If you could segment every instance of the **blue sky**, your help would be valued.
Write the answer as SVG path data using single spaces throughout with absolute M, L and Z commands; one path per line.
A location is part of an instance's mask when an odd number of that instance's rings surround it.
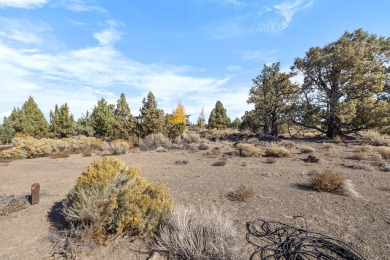
M 246 103 L 253 79 L 260 73 L 263 65 L 279 61 L 283 70 L 288 70 L 296 57 L 302 57 L 311 46 L 322 46 L 339 38 L 343 32 L 362 28 L 377 35 L 390 36 L 390 0 L 367 1 L 357 0 L 161 0 L 0 0 L 0 121 L 9 114 L 14 106 L 20 106 L 31 94 L 47 117 L 56 104 L 68 103 L 76 118 L 92 108 L 102 96 L 114 105 L 121 92 L 125 93 L 133 115 L 138 115 L 144 97 L 151 91 L 155 94 L 159 106 L 167 113 L 172 112 L 180 99 L 194 123 L 203 106 L 207 117 L 218 99 L 222 102 L 231 118 L 239 117 L 252 107 Z M 296 81 L 301 81 L 303 77 L 296 77 Z

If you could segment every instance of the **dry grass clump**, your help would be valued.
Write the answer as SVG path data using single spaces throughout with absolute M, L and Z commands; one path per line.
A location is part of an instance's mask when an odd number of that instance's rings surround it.
M 92 156 L 92 154 L 93 150 L 90 148 L 81 148 L 80 151 L 83 157 L 88 157 Z
M 313 147 L 309 146 L 304 146 L 300 148 L 301 153 L 314 153 L 315 151 L 315 149 Z
M 336 148 L 336 145 L 332 143 L 326 143 L 324 142 L 322 146 L 324 149 L 328 150 Z
M 367 154 L 363 152 L 353 152 L 351 155 L 347 156 L 347 159 L 356 160 L 365 160 L 367 158 Z
M 348 168 L 360 170 L 372 171 L 375 169 L 372 166 L 365 164 L 357 162 L 352 162 L 350 163 L 344 163 L 342 164 L 343 166 Z
M 225 166 L 227 162 L 225 161 L 227 160 L 219 160 L 214 162 L 213 161 L 212 166 Z
M 367 142 L 372 145 L 377 146 L 390 146 L 390 136 L 380 134 L 379 132 L 370 130 L 362 135 L 363 140 Z
M 239 143 L 241 144 L 237 144 L 236 147 L 238 149 L 239 153 L 240 156 L 245 157 L 257 157 L 261 156 L 261 150 L 257 148 L 257 147 L 252 144 L 247 144 Z
M 390 159 L 390 147 L 378 147 L 376 150 L 382 157 L 384 159 Z
M 356 146 L 354 149 L 355 152 L 371 152 L 373 151 L 373 147 L 370 145 L 363 145 L 359 146 Z
M 132 144 L 127 141 L 126 141 L 122 139 L 118 139 L 113 141 L 109 144 L 111 149 L 115 155 L 127 154 L 132 146 Z
M 0 216 L 5 216 L 14 212 L 17 212 L 28 207 L 29 203 L 26 196 L 13 196 L 15 195 L 10 196 L 0 195 Z
M 209 148 L 209 146 L 207 144 L 203 143 L 201 143 L 198 147 L 199 150 L 208 150 Z
M 212 152 L 208 152 L 205 154 L 211 158 L 217 158 L 221 156 L 222 152 L 222 151 L 219 147 L 215 147 L 210 151 Z
M 157 152 L 168 152 L 168 149 L 167 149 L 163 147 L 159 147 L 154 150 Z
M 292 141 L 286 140 L 282 140 L 284 141 L 279 142 L 279 145 L 284 147 L 291 148 L 295 147 L 296 145 L 296 143 Z
M 160 184 L 153 185 L 143 178 L 139 176 L 140 169 L 136 167 L 126 167 L 123 162 L 114 157 L 105 157 L 96 160 L 88 166 L 87 171 L 77 178 L 75 187 L 69 193 L 63 203 L 63 214 L 67 221 L 74 226 L 84 227 L 88 227 L 91 231 L 95 240 L 100 243 L 104 243 L 110 239 L 114 238 L 121 234 L 127 234 L 133 236 L 147 236 L 152 234 L 157 228 L 165 214 L 169 213 L 172 208 L 172 202 L 169 191 L 164 185 Z
M 275 164 L 277 161 L 277 159 L 272 157 L 271 158 L 267 158 L 266 161 L 266 163 L 271 164 Z
M 245 186 L 246 185 L 240 185 L 234 192 L 233 194 L 236 201 L 243 202 L 250 202 L 252 199 L 254 195 L 254 193 L 253 188 Z
M 310 182 L 314 189 L 318 191 L 330 192 L 334 192 L 341 191 L 344 183 L 345 182 L 345 178 L 341 175 L 337 173 L 334 173 L 330 171 L 327 171 L 323 173 L 324 174 L 313 176 L 310 180 Z
M 234 227 L 233 222 L 230 216 L 214 207 L 211 208 L 177 205 L 170 216 L 165 222 L 160 229 L 159 234 L 150 244 L 151 250 L 162 253 L 168 259 L 176 260 L 185 259 L 219 259 L 223 260 L 234 259 L 240 259 L 238 233 Z
M 276 146 L 271 146 L 267 148 L 266 147 L 265 154 L 266 156 L 275 157 L 289 157 L 291 156 L 291 152 L 285 148 L 284 147 Z
M 169 138 L 164 135 L 161 133 L 157 133 L 155 134 L 151 134 L 147 136 L 139 141 L 139 145 L 142 150 L 154 150 L 159 147 L 163 147 L 168 149 L 170 148 L 172 144 Z
M 69 151 L 61 151 L 63 152 L 58 152 L 51 155 L 50 158 L 53 159 L 66 158 L 70 157 L 70 153 L 71 154 Z
M 182 142 L 191 143 L 200 143 L 201 138 L 200 135 L 194 132 L 186 131 L 187 132 L 183 132 L 183 134 L 178 138 L 181 138 Z

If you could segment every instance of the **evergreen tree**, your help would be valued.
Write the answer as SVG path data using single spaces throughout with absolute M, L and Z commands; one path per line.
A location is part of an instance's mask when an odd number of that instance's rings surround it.
M 105 137 L 107 138 L 112 137 L 115 123 L 114 110 L 114 105 L 106 103 L 108 102 L 103 98 L 101 98 L 98 102 L 97 106 L 94 107 L 91 114 L 91 118 L 92 126 L 96 135 L 100 137 Z
M 82 115 L 78 120 L 76 124 L 76 130 L 77 134 L 81 135 L 90 136 L 94 136 L 94 129 L 92 123 L 91 116 L 88 110 L 85 115 L 83 113 Z
M 153 133 L 163 132 L 164 131 L 164 127 L 165 119 L 163 110 L 158 109 L 157 107 L 157 103 L 155 99 L 155 97 L 152 92 L 149 92 L 146 100 L 145 97 L 142 102 L 143 104 L 142 108 L 140 110 L 140 115 L 142 122 L 139 126 L 140 127 L 140 131 L 142 136 L 146 136 Z
M 240 118 L 236 117 L 231 124 L 230 127 L 234 129 L 240 129 L 241 122 Z
M 73 115 L 71 114 L 70 113 L 67 103 L 63 104 L 59 109 L 57 103 L 55 106 L 54 112 L 50 111 L 50 131 L 54 137 L 61 138 L 68 137 L 74 134 L 76 125 Z
M 242 117 L 241 119 L 240 130 L 249 130 L 255 133 L 257 133 L 261 130 L 263 130 L 264 122 L 261 121 L 261 117 L 256 110 L 252 110 L 250 111 L 245 111 L 245 113 Z
M 225 129 L 229 126 L 231 121 L 229 117 L 227 115 L 226 110 L 223 106 L 223 104 L 219 101 L 217 101 L 216 104 L 215 108 L 211 111 L 208 123 L 208 127 L 211 129 L 215 128 L 221 130 L 221 129 Z
M 15 131 L 12 125 L 12 123 L 10 119 L 6 117 L 4 117 L 3 123 L 4 124 L 0 125 L 0 139 L 2 143 L 6 143 L 6 144 L 10 143 L 15 133 Z
M 24 133 L 24 132 L 26 128 L 25 123 L 26 125 L 26 119 L 24 111 L 18 108 L 14 108 L 11 113 L 11 114 L 8 118 L 8 119 L 11 123 L 16 134 L 17 133 Z
M 39 108 L 38 107 L 33 98 L 30 96 L 27 101 L 23 104 L 22 109 L 26 120 L 23 124 L 23 129 L 22 133 L 24 133 L 36 138 L 42 138 L 47 136 L 48 130 L 48 124 L 43 114 Z M 23 113 L 21 116 L 23 117 Z
M 299 70 L 304 76 L 304 82 L 302 86 L 303 94 L 303 99 L 306 103 L 301 108 L 310 107 L 308 113 L 300 108 L 299 111 L 303 111 L 295 121 L 296 123 L 306 127 L 314 128 L 331 137 L 370 128 L 381 123 L 380 118 L 376 117 L 373 104 L 377 103 L 385 85 L 389 80 L 388 65 L 390 61 L 390 38 L 378 37 L 359 29 L 352 33 L 346 32 L 336 41 L 322 47 L 312 47 L 306 53 L 305 58 L 296 58 L 293 68 Z M 309 126 L 309 122 L 315 123 Z
M 205 118 L 204 109 L 203 107 L 198 118 L 197 122 L 197 126 L 201 129 L 205 128 Z
M 120 139 L 133 140 L 137 136 L 136 121 L 134 117 L 132 115 L 124 93 L 122 93 L 119 99 L 118 99 L 116 108 L 114 112 L 115 122 L 115 128 L 114 132 L 115 138 Z
M 294 110 L 293 104 L 295 104 L 299 98 L 300 90 L 298 85 L 292 83 L 290 79 L 296 75 L 295 73 L 284 73 L 280 72 L 280 63 L 274 63 L 270 66 L 264 65 L 263 69 L 260 74 L 253 81 L 254 86 L 251 89 L 249 95 L 248 103 L 253 103 L 255 106 L 256 114 L 260 116 L 260 121 L 263 122 L 263 133 L 274 136 L 278 136 L 278 129 L 281 124 L 289 120 Z

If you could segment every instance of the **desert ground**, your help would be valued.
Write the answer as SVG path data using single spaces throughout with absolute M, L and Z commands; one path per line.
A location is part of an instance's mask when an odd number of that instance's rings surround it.
M 141 175 L 152 182 L 164 182 L 171 191 L 175 204 L 213 205 L 230 214 L 240 235 L 243 250 L 242 259 L 248 259 L 256 248 L 246 241 L 246 222 L 259 218 L 291 224 L 297 224 L 292 216 L 303 216 L 306 220 L 309 229 L 343 241 L 353 247 L 367 259 L 390 259 L 390 173 L 380 170 L 379 165 L 387 162 L 372 151 L 366 153 L 366 157 L 356 160 L 348 159 L 356 147 L 354 142 L 342 142 L 326 147 L 321 140 L 312 140 L 298 139 L 290 149 L 293 156 L 286 158 L 278 158 L 274 164 L 267 163 L 265 157 L 252 157 L 224 156 L 227 162 L 225 166 L 211 166 L 225 152 L 234 151 L 233 143 L 224 141 L 209 142 L 210 150 L 171 150 L 167 152 L 145 151 L 135 150 L 127 154 L 118 156 L 127 165 L 138 165 L 141 169 Z M 57 248 L 55 237 L 61 227 L 61 202 L 74 184 L 74 181 L 98 155 L 83 158 L 79 153 L 66 158 L 53 159 L 43 158 L 19 160 L 0 164 L 0 195 L 28 195 L 32 183 L 41 183 L 41 198 L 40 203 L 5 216 L 0 216 L 0 259 L 54 259 Z M 151 254 L 142 240 L 130 242 L 124 238 L 105 247 L 98 248 L 87 255 L 82 255 L 77 259 L 148 259 Z M 340 194 L 314 191 L 309 185 L 310 175 L 327 170 L 340 173 L 346 178 L 351 180 L 360 196 L 347 196 Z M 240 202 L 229 199 L 229 194 L 242 184 L 253 189 L 254 195 L 250 202 Z M 300 152 L 299 147 L 309 145 L 316 149 L 314 154 L 321 160 L 317 163 L 303 161 L 308 155 Z M 355 163 L 369 165 L 368 169 L 356 169 L 344 167 L 342 163 Z M 217 146 L 222 153 L 214 154 L 210 151 Z M 189 162 L 183 165 L 176 164 L 178 160 Z

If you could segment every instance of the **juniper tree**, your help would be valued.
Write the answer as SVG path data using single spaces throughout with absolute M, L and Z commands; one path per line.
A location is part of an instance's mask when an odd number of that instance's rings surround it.
M 36 138 L 42 138 L 47 136 L 48 132 L 48 124 L 42 112 L 38 107 L 33 98 L 30 96 L 27 101 L 23 104 L 22 108 L 22 112 L 19 112 L 19 116 L 24 120 L 23 117 L 25 117 L 25 122 L 23 122 L 23 129 L 22 133 L 24 133 Z
M 124 93 L 122 93 L 119 99 L 118 99 L 116 108 L 114 112 L 115 121 L 115 125 L 114 134 L 115 138 L 120 139 L 132 140 L 137 136 L 136 121 L 134 117 L 132 115 Z
M 63 104 L 59 109 L 57 104 L 55 105 L 54 112 L 50 110 L 50 131 L 53 136 L 59 138 L 69 137 L 75 133 L 76 124 L 73 116 L 70 112 L 67 103 Z
M 245 111 L 245 114 L 241 118 L 240 130 L 248 130 L 253 132 L 256 133 L 262 130 L 263 130 L 264 122 L 261 121 L 261 117 L 257 112 L 259 111 L 252 110 L 250 111 Z
M 298 100 L 300 92 L 298 84 L 292 83 L 291 78 L 297 74 L 292 72 L 288 73 L 284 73 L 280 71 L 280 63 L 274 63 L 270 66 L 264 65 L 260 75 L 253 79 L 253 86 L 250 90 L 248 102 L 250 104 L 254 104 L 256 113 L 263 124 L 263 133 L 272 135 L 273 136 L 277 136 L 279 131 L 279 126 L 290 119 L 292 112 L 294 112 L 293 104 Z
M 214 109 L 211 111 L 208 123 L 208 127 L 211 129 L 215 128 L 220 130 L 221 129 L 226 129 L 229 125 L 231 121 L 229 117 L 227 115 L 226 110 L 221 102 L 222 101 L 217 101 Z
M 77 134 L 88 136 L 93 136 L 95 132 L 94 131 L 93 125 L 92 122 L 91 115 L 88 110 L 85 115 L 83 113 L 82 115 L 77 121 L 76 126 L 76 130 Z
M 163 132 L 164 130 L 165 119 L 163 110 L 157 108 L 157 103 L 154 94 L 151 92 L 149 92 L 146 99 L 143 97 L 143 105 L 140 110 L 140 115 L 142 122 L 139 126 L 140 132 L 142 136 L 146 136 L 153 133 Z
M 115 122 L 114 111 L 114 105 L 110 104 L 108 104 L 106 100 L 103 98 L 101 98 L 93 109 L 91 115 L 91 120 L 92 126 L 94 130 L 95 135 L 102 137 L 108 138 L 112 137 Z
M 10 119 L 6 117 L 4 117 L 3 123 L 4 124 L 0 125 L 0 141 L 7 144 L 10 143 L 14 135 L 15 131 L 12 125 L 12 123 Z
M 346 32 L 336 41 L 322 47 L 311 47 L 303 58 L 296 58 L 292 68 L 301 72 L 305 78 L 302 86 L 304 103 L 301 108 L 310 107 L 309 112 L 302 109 L 300 115 L 295 119 L 296 123 L 306 127 L 315 128 L 330 137 L 360 130 L 370 128 L 380 123 L 380 119 L 374 115 L 378 112 L 374 109 L 380 100 L 378 96 L 383 90 L 385 82 L 389 80 L 389 70 L 388 66 L 390 59 L 390 38 L 378 37 L 360 29 L 351 33 Z

